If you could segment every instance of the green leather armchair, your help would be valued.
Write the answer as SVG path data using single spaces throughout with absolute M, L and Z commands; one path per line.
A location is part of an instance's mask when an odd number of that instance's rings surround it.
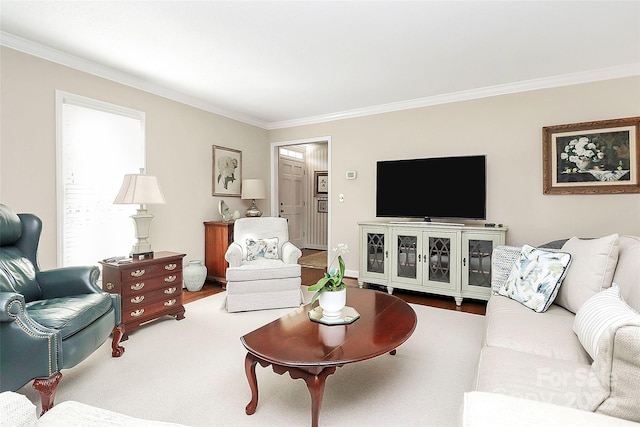
M 0 391 L 16 391 L 33 379 L 33 386 L 40 394 L 43 413 L 53 407 L 57 387 L 62 377 L 61 370 L 73 367 L 85 359 L 105 342 L 112 333 L 112 357 L 120 357 L 125 350 L 120 344 L 124 331 L 121 322 L 119 295 L 103 292 L 96 284 L 99 274 L 98 266 L 70 267 L 40 271 L 37 260 L 37 250 L 42 227 L 41 219 L 32 214 L 17 214 L 8 207 L 0 203 Z

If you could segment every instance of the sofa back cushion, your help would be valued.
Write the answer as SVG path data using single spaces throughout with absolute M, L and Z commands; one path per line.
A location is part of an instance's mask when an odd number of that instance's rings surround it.
M 620 287 L 622 297 L 627 304 L 635 310 L 640 312 L 640 237 L 632 236 L 620 236 L 619 243 L 619 254 L 616 269 L 612 281 Z
M 587 299 L 601 291 L 611 286 L 618 258 L 619 246 L 619 237 L 617 233 L 597 239 L 581 239 L 574 237 L 568 240 L 562 247 L 561 251 L 570 253 L 572 258 L 571 265 L 555 299 L 555 303 L 574 313 L 578 310 Z

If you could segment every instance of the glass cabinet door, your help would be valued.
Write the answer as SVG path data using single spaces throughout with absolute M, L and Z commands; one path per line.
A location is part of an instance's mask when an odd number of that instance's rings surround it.
M 393 280 L 402 283 L 414 284 L 419 285 L 421 278 L 421 257 L 420 253 L 421 249 L 420 233 L 409 231 L 398 231 L 393 233 L 393 243 L 392 255 L 394 258 L 392 264 L 392 272 Z
M 361 254 L 360 261 L 359 284 L 369 283 L 387 284 L 389 273 L 389 246 L 388 232 L 386 227 L 362 225 L 360 232 L 360 248 Z
M 472 286 L 478 286 L 487 288 L 491 288 L 491 256 L 493 248 L 493 242 L 489 240 L 483 240 L 469 239 L 468 244 L 468 254 L 467 258 L 468 266 L 468 284 Z
M 452 290 L 456 287 L 458 270 L 457 266 L 459 247 L 456 233 L 438 232 L 430 232 L 424 234 L 424 246 L 425 250 L 424 263 L 424 281 L 426 286 L 442 289 Z
M 375 273 L 384 274 L 386 269 L 385 254 L 386 251 L 385 246 L 385 233 L 367 232 L 366 235 L 366 271 L 369 273 Z
M 468 297 L 486 299 L 490 296 L 491 286 L 491 256 L 494 248 L 500 245 L 504 245 L 505 237 L 505 231 L 493 233 L 489 232 L 481 233 L 467 233 L 463 235 L 462 245 L 463 249 L 462 260 L 462 269 L 461 280 L 463 294 Z

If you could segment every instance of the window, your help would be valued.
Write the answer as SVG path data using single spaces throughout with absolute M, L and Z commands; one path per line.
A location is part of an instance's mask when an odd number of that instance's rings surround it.
M 127 255 L 134 240 L 133 222 L 129 216 L 135 213 L 137 205 L 114 205 L 113 203 L 126 173 L 139 173 L 139 169 L 144 167 L 145 141 L 145 114 L 141 112 L 68 93 L 56 91 L 57 128 L 57 189 L 58 211 L 58 266 L 94 265 L 98 260 L 117 255 Z

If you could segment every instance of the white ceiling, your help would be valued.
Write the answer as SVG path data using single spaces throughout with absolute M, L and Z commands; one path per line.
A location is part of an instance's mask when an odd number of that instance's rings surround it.
M 1 1 L 0 15 L 3 44 L 268 129 L 502 93 L 640 74 L 640 1 L 281 1 Z

